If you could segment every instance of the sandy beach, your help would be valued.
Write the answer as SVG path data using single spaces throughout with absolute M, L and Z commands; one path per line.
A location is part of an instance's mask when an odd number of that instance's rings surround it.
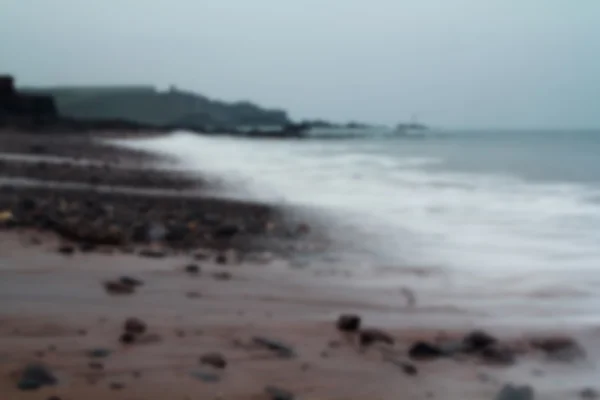
M 485 399 L 518 400 L 526 397 L 496 397 L 506 384 L 529 385 L 540 399 L 590 398 L 581 391 L 593 389 L 598 332 L 533 331 L 474 326 L 469 318 L 441 304 L 420 304 L 419 293 L 407 290 L 362 288 L 354 282 L 352 274 L 328 266 L 300 265 L 296 256 L 326 251 L 327 235 L 312 228 L 311 221 L 298 220 L 291 211 L 268 204 L 221 199 L 203 194 L 207 184 L 201 177 L 161 170 L 170 160 L 101 143 L 88 137 L 64 137 L 2 132 L 0 166 L 0 389 L 2 399 L 121 399 L 125 400 L 186 399 Z M 54 377 L 46 385 L 27 375 L 28 366 L 42 368 Z M 335 325 L 341 315 L 360 317 L 358 326 Z

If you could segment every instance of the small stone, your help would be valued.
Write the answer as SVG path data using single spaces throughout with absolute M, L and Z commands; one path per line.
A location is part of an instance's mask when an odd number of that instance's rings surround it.
M 122 276 L 119 280 L 120 283 L 124 285 L 132 287 L 136 287 L 143 286 L 143 282 L 141 280 L 128 276 Z
M 222 253 L 218 255 L 217 256 L 215 260 L 217 264 L 223 265 L 227 263 L 227 258 L 225 254 Z
M 134 334 L 129 333 L 125 333 L 121 335 L 119 339 L 121 343 L 126 344 L 131 344 L 135 342 L 136 338 Z
M 203 364 L 210 365 L 214 367 L 219 369 L 223 369 L 227 366 L 227 362 L 225 358 L 222 354 L 215 352 L 211 353 L 207 353 L 200 357 L 200 362 Z
M 166 251 L 162 250 L 154 249 L 144 249 L 139 252 L 139 256 L 150 258 L 164 258 L 166 255 Z
M 135 335 L 139 335 L 143 334 L 147 331 L 147 327 L 146 323 L 141 320 L 137 318 L 129 318 L 125 321 L 124 326 L 124 330 L 126 333 L 130 333 Z
M 589 388 L 584 388 L 579 394 L 580 398 L 586 400 L 593 400 L 597 399 L 600 395 L 595 389 Z
M 70 255 L 74 254 L 75 250 L 75 247 L 72 245 L 68 244 L 64 244 L 60 246 L 59 245 L 58 252 L 65 255 Z
M 47 399 L 48 400 L 62 400 L 60 397 L 56 396 L 52 396 Z
M 206 383 L 215 383 L 220 381 L 221 379 L 219 375 L 215 373 L 211 372 L 199 371 L 192 371 L 189 375 Z
M 280 357 L 287 358 L 291 358 L 296 356 L 294 349 L 290 346 L 278 340 L 268 338 L 260 336 L 253 337 L 253 342 L 258 345 L 266 348 L 277 353 Z
M 33 364 L 25 367 L 17 384 L 17 387 L 21 390 L 36 390 L 44 386 L 54 386 L 59 382 L 49 369 L 42 365 L 37 364 Z
M 340 347 L 342 343 L 336 340 L 332 340 L 328 342 L 328 347 L 333 348 L 331 349 L 336 349 Z
M 230 239 L 241 231 L 240 227 L 234 224 L 224 224 L 214 229 L 212 237 L 219 239 Z
M 274 386 L 266 386 L 265 389 L 265 393 L 269 396 L 271 400 L 293 400 L 295 399 L 295 395 L 291 392 Z
M 438 347 L 432 344 L 425 342 L 420 341 L 413 344 L 409 350 L 409 357 L 412 359 L 417 359 L 422 360 L 427 359 L 438 358 L 444 355 L 443 351 Z
M 102 348 L 96 348 L 98 349 L 93 349 L 87 352 L 88 357 L 93 358 L 104 358 L 108 357 L 112 353 L 111 350 Z
M 361 346 L 365 347 L 378 342 L 383 343 L 394 346 L 395 341 L 393 337 L 387 333 L 381 330 L 373 328 L 365 329 L 360 332 L 359 338 L 359 342 Z
M 36 357 L 41 358 L 45 357 L 45 353 L 42 351 L 36 351 L 35 353 Z
M 232 274 L 226 271 L 220 271 L 213 273 L 213 275 L 214 279 L 222 281 L 227 281 L 232 279 Z
M 79 245 L 79 248 L 81 252 L 90 252 L 95 250 L 97 246 L 93 243 L 89 242 L 84 242 Z
M 359 316 L 352 314 L 346 314 L 339 316 L 336 326 L 337 326 L 337 329 L 343 332 L 355 332 L 359 330 L 361 325 L 361 319 Z
M 125 388 L 125 385 L 122 383 L 116 382 L 112 382 L 109 387 L 110 387 L 111 390 L 121 390 Z
M 133 286 L 119 282 L 112 281 L 108 281 L 103 283 L 106 292 L 112 295 L 128 295 L 134 293 L 135 289 Z
M 185 272 L 188 272 L 186 273 L 195 275 L 200 273 L 200 268 L 198 265 L 194 264 L 190 264 L 185 267 Z
M 187 292 L 185 296 L 191 299 L 195 299 L 203 297 L 202 296 L 202 294 L 198 292 Z
M 534 400 L 534 390 L 529 386 L 515 386 L 508 384 L 502 388 L 496 396 L 494 400 Z
M 81 336 L 86 336 L 88 333 L 88 331 L 84 329 L 79 329 L 77 332 L 78 335 Z
M 479 351 L 484 349 L 498 342 L 498 340 L 492 336 L 483 331 L 478 330 L 470 333 L 463 338 L 463 343 L 466 351 Z
M 491 346 L 484 349 L 480 352 L 480 356 L 483 361 L 491 364 L 507 366 L 515 363 L 515 359 L 514 352 L 509 349 L 504 347 L 495 346 Z
M 102 370 L 104 369 L 104 365 L 102 363 L 98 362 L 91 362 L 87 365 L 92 369 L 97 370 Z
M 573 339 L 564 337 L 556 337 L 552 338 L 535 339 L 531 341 L 531 345 L 535 348 L 544 351 L 550 360 L 564 362 L 571 362 L 585 357 L 585 352 L 581 346 Z

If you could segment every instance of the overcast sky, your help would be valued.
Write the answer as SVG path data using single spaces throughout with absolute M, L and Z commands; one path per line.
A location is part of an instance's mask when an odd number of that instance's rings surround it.
M 152 83 L 163 88 L 171 84 L 225 100 L 251 99 L 267 106 L 286 108 L 294 118 L 319 117 L 336 120 L 352 119 L 391 124 L 415 114 L 428 124 L 452 127 L 600 127 L 600 0 L 117 0 L 0 0 L 0 71 L 15 74 L 21 85 Z

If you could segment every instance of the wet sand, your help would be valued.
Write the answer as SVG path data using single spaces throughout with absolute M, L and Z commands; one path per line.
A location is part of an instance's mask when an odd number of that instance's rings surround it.
M 587 358 L 554 363 L 529 348 L 523 332 L 493 331 L 519 360 L 509 365 L 494 365 L 470 354 L 458 352 L 429 361 L 411 360 L 408 353 L 415 341 L 456 342 L 473 328 L 467 316 L 439 305 L 420 305 L 411 306 L 405 295 L 396 291 L 366 288 L 348 282 L 353 278 L 322 266 L 294 267 L 295 244 L 310 245 L 315 231 L 299 238 L 297 222 L 290 222 L 266 205 L 247 204 L 199 197 L 196 204 L 199 208 L 212 204 L 211 212 L 251 227 L 244 217 L 261 209 L 261 224 L 236 241 L 218 242 L 207 240 L 176 250 L 162 243 L 143 243 L 128 238 L 125 245 L 101 245 L 89 252 L 62 253 L 56 250 L 72 241 L 40 226 L 25 213 L 15 226 L 0 231 L 0 393 L 7 399 L 48 399 L 55 395 L 64 400 L 91 399 L 274 399 L 265 390 L 269 385 L 294 393 L 296 399 L 492 399 L 507 382 L 531 385 L 542 399 L 579 398 L 579 390 L 594 384 L 598 332 L 585 332 L 584 342 Z M 112 187 L 115 196 L 98 197 L 97 187 L 62 188 L 52 184 L 26 187 L 14 185 L 0 187 L 1 207 L 11 207 L 24 197 L 46 199 L 55 197 L 71 205 L 89 197 L 122 211 L 131 193 L 124 194 L 121 187 Z M 377 343 L 360 348 L 356 334 L 345 334 L 336 329 L 335 320 L 344 312 L 360 315 L 365 326 L 383 329 L 396 340 L 394 344 Z M 44 364 L 58 378 L 58 384 L 31 391 L 18 389 L 19 371 L 32 362 Z M 125 320 L 132 316 L 145 322 L 148 330 L 131 345 L 120 342 Z M 103 284 L 123 276 L 137 278 L 144 283 L 129 294 L 110 294 Z M 256 336 L 278 341 L 294 350 L 293 358 L 256 344 Z M 223 370 L 200 363 L 203 354 L 219 352 L 228 363 Z M 175 209 L 182 204 L 164 201 L 164 193 L 144 193 L 162 211 Z M 162 258 L 141 257 L 138 250 L 154 245 L 169 250 Z M 83 169 L 80 175 L 71 173 L 69 182 L 75 184 L 88 173 Z M 28 149 L 23 140 L 12 137 L 13 148 Z M 222 264 L 217 258 L 225 251 L 236 255 Z M 149 188 L 134 181 L 136 190 L 167 190 L 159 187 Z M 284 229 L 274 230 L 263 225 L 274 220 Z M 87 353 L 95 349 L 109 354 L 94 358 Z M 199 266 L 199 273 L 184 270 L 190 263 Z M 110 157 L 127 160 L 125 152 Z M 43 202 L 52 211 L 54 202 Z M 21 178 L 16 170 L 9 178 Z M 557 336 L 562 332 L 538 332 Z M 106 162 L 97 150 L 96 159 Z M 195 257 L 200 250 L 207 257 Z M 406 366 L 416 367 L 414 375 Z M 144 163 L 153 159 L 143 156 Z

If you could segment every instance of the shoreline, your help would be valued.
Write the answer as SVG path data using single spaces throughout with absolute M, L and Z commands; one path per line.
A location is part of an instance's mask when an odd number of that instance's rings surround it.
M 94 160 L 111 165 L 103 178 L 114 193 L 103 193 L 98 182 L 67 190 L 56 184 L 12 187 L 0 185 L 0 211 L 6 211 L 0 236 L 0 391 L 15 400 L 59 397 L 64 400 L 83 398 L 147 399 L 172 398 L 270 399 L 266 386 L 273 386 L 293 392 L 297 398 L 394 399 L 401 393 L 408 399 L 492 399 L 505 383 L 530 384 L 549 398 L 577 398 L 577 390 L 594 383 L 577 381 L 560 391 L 548 384 L 554 374 L 580 373 L 587 364 L 573 362 L 550 364 L 531 350 L 528 339 L 520 335 L 500 338 L 506 353 L 491 355 L 493 362 L 510 353 L 519 359 L 510 365 L 497 365 L 481 355 L 456 352 L 426 362 L 411 360 L 407 352 L 418 340 L 435 344 L 458 343 L 474 326 L 461 329 L 419 328 L 418 319 L 426 319 L 427 307 L 408 307 L 403 296 L 346 285 L 341 277 L 322 277 L 317 269 L 297 269 L 290 266 L 298 246 L 321 240 L 318 232 L 307 231 L 304 221 L 287 221 L 284 211 L 263 204 L 211 198 L 193 193 L 188 204 L 181 199 L 189 188 L 173 192 L 169 201 L 160 193 L 148 193 L 149 184 L 159 191 L 188 182 L 175 175 L 153 175 L 149 182 L 135 175 L 124 178 L 113 164 L 135 163 L 141 168 L 163 161 L 162 157 L 123 149 L 115 150 L 77 138 L 62 147 L 56 135 L 15 137 L 1 136 L 12 154 L 44 148 L 45 155 Z M 140 217 L 139 208 L 148 208 L 144 218 L 169 230 L 174 226 L 189 229 L 189 209 L 200 208 L 206 218 L 192 218 L 202 229 L 171 244 L 161 243 L 166 233 L 155 232 L 155 240 L 133 238 L 129 229 Z M 394 346 L 379 342 L 361 349 L 355 336 L 336 331 L 335 320 L 344 312 L 360 315 L 367 327 L 383 329 L 395 339 Z M 58 376 L 59 384 L 30 392 L 17 389 L 18 372 L 29 363 L 44 363 Z M 60 174 L 67 182 L 90 179 L 88 166 L 65 165 L 48 163 L 38 178 L 46 180 Z M 125 345 L 119 341 L 123 322 L 133 316 L 146 322 L 149 331 L 136 343 Z M 129 294 L 108 293 L 102 284 L 125 275 L 144 282 Z M 256 336 L 267 337 L 293 347 L 297 357 L 284 358 L 252 342 Z M 203 354 L 218 352 L 226 358 L 228 366 L 224 369 L 207 366 L 199 361 Z M 15 160 L 8 161 L 10 178 L 33 172 Z M 110 354 L 97 360 L 88 356 L 89 349 L 106 348 Z M 134 197 L 120 184 L 127 183 L 147 192 Z M 81 211 L 88 201 L 96 203 L 91 214 Z M 592 356 L 597 341 L 584 348 Z M 51 214 L 54 225 L 39 217 Z M 79 238 L 65 237 L 65 232 L 81 234 Z M 164 250 L 143 256 L 142 250 Z M 418 369 L 415 376 L 407 369 L 408 364 Z M 72 254 L 63 246 L 75 244 Z M 76 229 L 87 226 L 86 236 Z M 231 222 L 239 228 L 231 235 Z M 200 270 L 186 269 L 193 264 Z M 433 312 L 447 313 L 443 308 Z

